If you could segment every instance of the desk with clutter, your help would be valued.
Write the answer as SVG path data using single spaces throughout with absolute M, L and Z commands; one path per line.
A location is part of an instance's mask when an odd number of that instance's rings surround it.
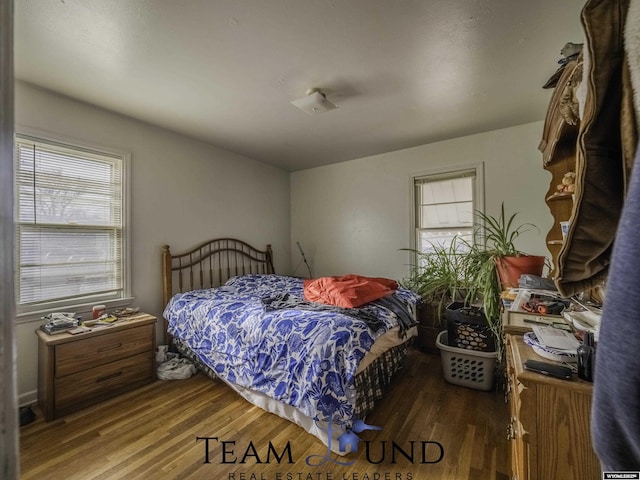
M 597 337 L 600 323 L 600 306 L 583 301 L 579 298 L 563 298 L 553 286 L 548 284 L 532 286 L 529 278 L 522 278 L 519 287 L 503 294 L 503 330 L 505 338 L 505 350 L 507 389 L 510 413 L 508 436 L 510 442 L 512 470 L 521 478 L 532 480 L 556 478 L 569 479 L 598 478 L 601 467 L 591 446 L 590 415 L 593 388 L 592 379 L 595 353 L 585 359 L 578 375 L 578 358 L 584 342 Z M 527 369 L 526 364 L 532 360 L 571 368 L 571 379 L 559 379 Z M 545 344 L 535 334 L 547 330 L 564 333 L 572 344 L 570 348 L 560 349 Z

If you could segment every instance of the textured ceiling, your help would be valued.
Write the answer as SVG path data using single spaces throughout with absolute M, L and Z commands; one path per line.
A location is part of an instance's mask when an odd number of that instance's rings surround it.
M 583 42 L 580 14 L 584 1 L 571 0 L 145 0 L 19 0 L 15 2 L 15 77 L 35 85 L 206 141 L 226 149 L 293 171 L 543 119 L 551 92 L 540 88 L 557 68 L 561 48 L 567 41 Z M 320 87 L 339 109 L 311 117 L 290 104 L 311 87 Z

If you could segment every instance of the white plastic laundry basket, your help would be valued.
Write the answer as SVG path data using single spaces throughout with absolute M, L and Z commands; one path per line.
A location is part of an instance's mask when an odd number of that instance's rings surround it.
M 447 382 L 458 385 L 480 390 L 488 391 L 492 389 L 493 385 L 495 365 L 497 356 L 497 352 L 484 352 L 465 349 L 449 346 L 447 343 L 447 331 L 441 331 L 436 340 L 436 344 L 441 353 L 441 360 L 444 377 Z

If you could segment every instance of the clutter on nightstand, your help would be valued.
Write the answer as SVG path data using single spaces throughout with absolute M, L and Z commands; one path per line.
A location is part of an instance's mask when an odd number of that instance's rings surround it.
M 47 322 L 39 327 L 41 330 L 50 335 L 66 332 L 68 330 L 77 327 L 79 323 L 75 313 L 65 312 L 58 313 L 50 313 L 41 318 Z
M 114 310 L 111 313 L 117 317 L 125 317 L 133 315 L 139 312 L 139 307 L 125 307 L 127 308 L 122 308 Z

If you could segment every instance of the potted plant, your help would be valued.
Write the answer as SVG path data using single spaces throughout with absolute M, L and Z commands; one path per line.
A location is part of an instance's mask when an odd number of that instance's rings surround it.
M 528 263 L 533 263 L 534 268 L 525 268 L 524 273 L 541 274 L 546 258 L 542 256 L 531 256 L 519 251 L 515 244 L 516 239 L 522 234 L 537 227 L 531 223 L 515 224 L 517 212 L 507 218 L 503 203 L 498 217 L 475 211 L 476 217 L 482 225 L 475 231 L 473 241 L 468 241 L 461 237 L 457 237 L 447 246 L 432 244 L 430 251 L 422 252 L 411 250 L 416 255 L 416 264 L 412 266 L 409 277 L 402 282 L 404 286 L 418 293 L 423 298 L 423 306 L 419 315 L 421 335 L 418 342 L 423 349 L 436 352 L 435 338 L 439 332 L 447 327 L 443 320 L 446 307 L 453 301 L 463 302 L 467 306 L 481 306 L 494 336 L 499 363 L 502 357 L 502 324 L 500 316 L 501 308 L 501 292 L 514 284 L 509 280 L 502 280 L 500 273 L 504 265 L 508 265 L 521 259 Z M 516 274 L 515 287 L 520 275 L 519 270 Z
M 482 297 L 484 312 L 495 338 L 499 364 L 502 358 L 502 324 L 500 316 L 501 306 L 500 295 L 502 291 L 512 287 L 517 287 L 520 274 L 527 273 L 541 275 L 545 264 L 545 257 L 525 254 L 516 247 L 515 242 L 520 235 L 532 229 L 538 228 L 530 223 L 515 224 L 517 212 L 508 217 L 505 213 L 504 203 L 502 203 L 499 216 L 495 217 L 479 211 L 475 212 L 476 217 L 482 225 L 475 231 L 473 243 L 469 244 L 469 251 L 466 262 L 473 266 L 468 269 L 475 275 L 471 280 L 471 284 L 475 290 L 471 293 Z
M 477 232 L 481 238 L 482 242 L 474 241 L 475 245 L 481 244 L 486 252 L 490 254 L 496 266 L 503 289 L 518 287 L 518 281 L 521 274 L 526 273 L 542 275 L 546 257 L 526 254 L 517 249 L 515 242 L 520 235 L 532 228 L 537 230 L 536 226 L 530 223 L 514 224 L 517 212 L 507 218 L 504 207 L 502 202 L 500 214 L 497 218 L 479 211 L 474 213 L 484 226 Z
M 455 237 L 449 245 L 431 244 L 429 251 L 423 252 L 413 249 L 404 249 L 414 253 L 416 261 L 411 267 L 409 276 L 401 282 L 404 287 L 412 290 L 422 296 L 422 304 L 419 309 L 418 316 L 420 322 L 418 346 L 424 350 L 437 353 L 438 351 L 435 345 L 435 340 L 439 332 L 446 328 L 444 320 L 444 313 L 447 306 L 454 301 L 468 302 L 471 290 L 477 291 L 471 284 L 477 276 L 468 269 L 476 267 L 468 261 L 468 256 L 469 245 L 461 239 Z

